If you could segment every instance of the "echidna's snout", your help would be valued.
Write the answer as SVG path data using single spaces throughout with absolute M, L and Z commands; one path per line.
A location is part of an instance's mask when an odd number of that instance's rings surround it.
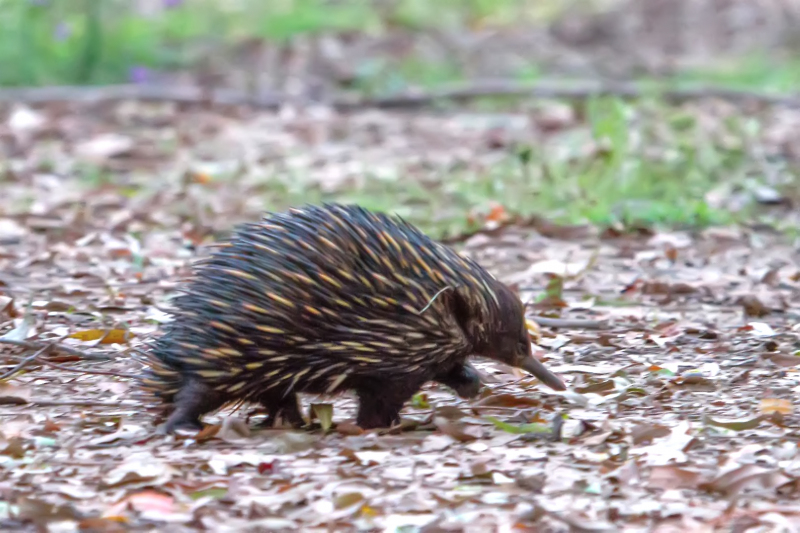
M 525 355 L 520 361 L 518 366 L 531 374 L 541 381 L 550 388 L 559 391 L 566 391 L 566 386 L 554 373 L 549 370 L 537 359 L 531 355 Z

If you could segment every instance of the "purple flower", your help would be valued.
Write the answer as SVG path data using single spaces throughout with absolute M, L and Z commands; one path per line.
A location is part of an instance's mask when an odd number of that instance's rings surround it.
M 162 0 L 162 4 L 165 9 L 171 9 L 179 7 L 182 5 L 184 0 Z
M 129 69 L 129 78 L 132 83 L 137 84 L 142 84 L 146 83 L 151 80 L 151 71 L 147 67 L 141 66 L 134 66 Z
M 63 41 L 67 39 L 71 35 L 72 31 L 70 27 L 65 23 L 59 22 L 54 30 L 53 36 L 55 40 L 59 41 Z

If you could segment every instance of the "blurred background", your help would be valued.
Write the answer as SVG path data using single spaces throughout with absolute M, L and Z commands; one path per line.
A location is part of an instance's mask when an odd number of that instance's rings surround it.
M 134 85 L 169 92 L 184 87 L 283 101 L 327 103 L 347 98 L 380 100 L 403 94 L 431 95 L 425 107 L 396 105 L 415 115 L 369 114 L 370 105 L 344 116 L 302 111 L 303 121 L 280 114 L 268 120 L 255 111 L 243 113 L 257 131 L 247 132 L 249 146 L 207 135 L 196 142 L 177 125 L 176 145 L 191 148 L 188 167 L 212 180 L 236 175 L 243 190 L 259 191 L 258 202 L 243 211 L 323 199 L 350 199 L 417 218 L 439 233 L 456 233 L 497 212 L 526 215 L 539 213 L 567 222 L 703 224 L 728 222 L 746 213 L 747 219 L 794 226 L 787 217 L 795 195 L 797 113 L 791 96 L 800 80 L 800 2 L 791 0 L 1 0 L 0 11 L 0 83 L 5 89 L 57 86 Z M 139 152 L 139 166 L 96 165 L 82 175 L 139 189 L 136 170 L 154 171 Z M 465 93 L 491 80 L 501 91 L 456 101 L 435 98 L 436 91 L 457 86 Z M 596 97 L 582 93 L 586 84 L 635 84 L 637 99 L 624 94 Z M 539 98 L 507 98 L 498 93 L 525 93 L 526 88 L 556 82 L 558 88 Z M 754 94 L 752 99 L 732 102 L 719 97 L 722 89 Z M 665 98 L 647 91 L 689 91 L 700 92 L 689 98 Z M 779 107 L 764 102 L 785 97 Z M 197 117 L 185 120 L 197 127 Z
M 165 81 L 210 82 L 230 87 L 267 90 L 293 84 L 328 88 L 345 87 L 378 93 L 389 92 L 412 86 L 427 87 L 446 82 L 491 77 L 534 80 L 543 76 L 624 78 L 654 76 L 677 82 L 691 80 L 724 81 L 738 86 L 793 90 L 800 67 L 798 60 L 800 3 L 795 0 L 438 0 L 272 0 L 3 0 L 0 33 L 0 82 L 7 86 Z

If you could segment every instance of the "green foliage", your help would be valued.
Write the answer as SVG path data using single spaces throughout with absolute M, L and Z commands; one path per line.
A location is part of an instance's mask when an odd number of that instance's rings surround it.
M 446 0 L 435 5 L 417 0 L 402 0 L 388 13 L 371 0 L 283 0 L 277 1 L 245 0 L 225 7 L 215 0 L 186 0 L 173 7 L 162 7 L 151 13 L 136 8 L 137 3 L 124 0 L 0 0 L 0 85 L 10 86 L 82 83 L 118 83 L 128 81 L 131 68 L 166 69 L 192 64 L 198 57 L 197 47 L 204 44 L 231 45 L 253 38 L 278 43 L 299 35 L 338 31 L 381 32 L 386 24 L 405 25 L 412 28 L 454 24 L 463 25 L 486 19 L 513 20 L 512 13 L 520 9 L 513 0 Z M 421 77 L 421 81 L 444 81 L 452 78 L 454 66 L 429 64 L 411 58 L 397 73 L 401 79 Z
M 726 62 L 719 62 L 712 67 L 705 67 L 701 70 L 687 69 L 675 76 L 673 84 L 677 86 L 683 83 L 694 83 L 698 82 L 713 83 L 740 89 L 762 91 L 773 91 L 787 93 L 795 93 L 800 82 L 800 61 L 796 56 L 787 58 L 766 54 L 753 54 Z

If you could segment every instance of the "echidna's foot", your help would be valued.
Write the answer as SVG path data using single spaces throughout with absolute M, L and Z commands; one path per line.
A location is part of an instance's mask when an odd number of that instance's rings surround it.
M 459 397 L 466 399 L 473 398 L 478 395 L 482 384 L 480 376 L 475 368 L 467 361 L 462 364 L 456 365 L 449 372 L 433 377 L 435 381 L 453 389 Z
M 387 411 L 382 412 L 371 409 L 360 409 L 356 419 L 356 425 L 365 430 L 380 428 L 387 428 L 400 423 L 399 410 L 395 413 Z
M 356 420 L 357 425 L 363 429 L 387 428 L 400 423 L 400 412 L 404 405 L 419 389 L 419 385 L 400 388 L 384 382 L 382 387 L 361 388 L 356 390 L 359 401 L 359 408 Z
M 198 431 L 202 430 L 204 426 L 199 418 L 191 419 L 173 419 L 171 416 L 166 422 L 157 429 L 156 434 L 169 434 L 173 433 L 177 430 L 185 430 Z
M 172 433 L 177 429 L 186 429 L 199 430 L 204 427 L 200 419 L 206 413 L 219 409 L 225 401 L 206 385 L 196 381 L 187 381 L 175 396 L 174 401 L 175 408 L 158 432 L 166 434 Z
M 299 428 L 305 426 L 306 422 L 300 411 L 299 404 L 299 399 L 297 395 L 293 393 L 283 397 L 277 394 L 267 394 L 260 396 L 258 402 L 267 410 L 268 416 L 257 426 L 263 428 L 270 428 L 275 427 L 279 417 L 283 423 L 295 428 Z

